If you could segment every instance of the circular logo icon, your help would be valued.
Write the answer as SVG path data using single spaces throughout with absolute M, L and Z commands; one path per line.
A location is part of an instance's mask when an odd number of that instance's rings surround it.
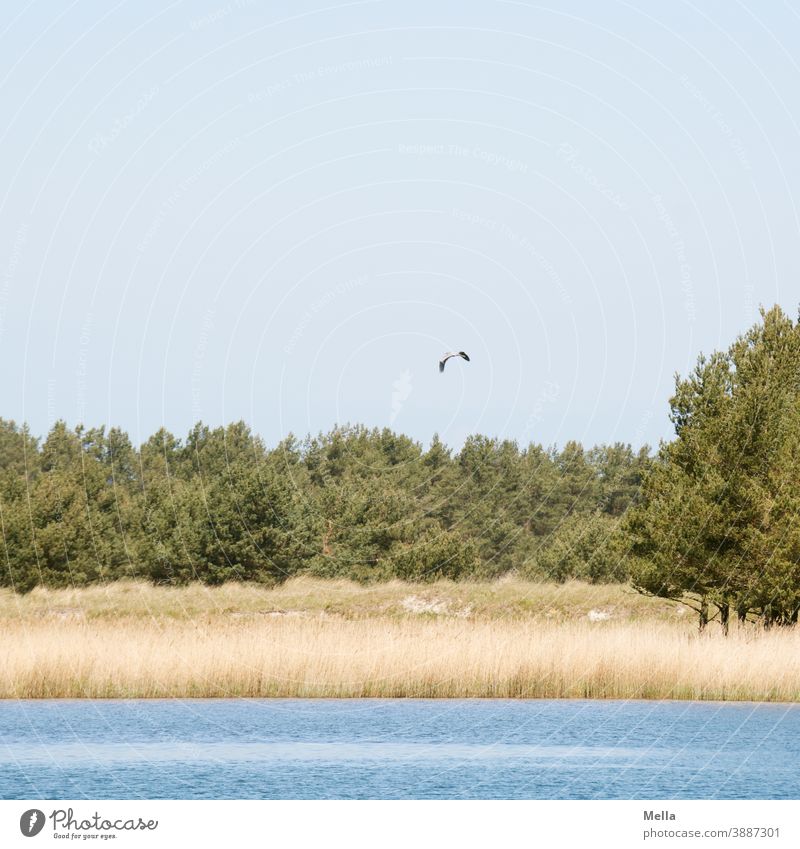
M 30 837 L 38 835 L 43 828 L 45 823 L 45 815 L 41 810 L 33 808 L 24 812 L 20 818 L 20 829 L 23 835 Z

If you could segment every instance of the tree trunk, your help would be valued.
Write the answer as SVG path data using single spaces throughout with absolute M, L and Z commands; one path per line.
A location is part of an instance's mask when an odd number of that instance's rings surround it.
M 722 602 L 717 606 L 719 606 L 722 629 L 724 635 L 728 637 L 729 629 L 730 606 L 728 602 Z
M 704 598 L 700 601 L 699 624 L 699 631 L 702 633 L 705 629 L 709 621 L 708 608 L 708 601 Z

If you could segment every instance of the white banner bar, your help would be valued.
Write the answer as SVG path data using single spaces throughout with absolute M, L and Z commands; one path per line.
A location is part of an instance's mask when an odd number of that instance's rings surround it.
M 394 801 L 57 801 L 0 801 L 0 847 L 78 844 L 148 847 L 311 847 L 344 846 L 354 849 L 417 849 L 453 847 L 582 847 L 596 849 L 651 846 L 738 847 L 800 847 L 800 802 L 794 801 Z

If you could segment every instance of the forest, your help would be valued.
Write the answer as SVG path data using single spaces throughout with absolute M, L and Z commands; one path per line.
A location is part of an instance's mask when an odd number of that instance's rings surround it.
M 676 437 L 655 451 L 619 443 L 587 447 L 573 441 L 556 448 L 475 434 L 453 451 L 434 436 L 427 446 L 392 431 L 347 424 L 301 440 L 291 435 L 271 448 L 242 421 L 213 429 L 199 422 L 183 440 L 162 429 L 137 447 L 121 429 L 71 427 L 58 420 L 43 440 L 33 437 L 26 426 L 0 419 L 1 584 L 23 593 L 37 586 L 70 587 L 131 577 L 169 584 L 253 581 L 274 585 L 299 574 L 369 583 L 396 578 L 415 581 L 492 579 L 511 573 L 526 579 L 555 581 L 630 582 L 640 592 L 686 602 L 697 610 L 701 626 L 716 616 L 727 630 L 730 616 L 759 619 L 766 627 L 796 623 L 800 599 L 800 326 L 775 307 L 726 351 L 700 357 L 688 378 L 677 377 L 669 410 Z
M 4 561 L 3 583 L 24 592 L 38 583 L 59 588 L 131 576 L 169 584 L 247 580 L 274 583 L 299 574 L 369 582 L 397 578 L 430 581 L 440 578 L 492 578 L 514 570 L 525 576 L 561 580 L 577 576 L 592 581 L 618 581 L 626 577 L 610 543 L 621 516 L 635 500 L 650 460 L 647 448 L 635 453 L 624 444 L 587 449 L 569 442 L 560 451 L 473 435 L 454 453 L 435 437 L 427 448 L 395 432 L 347 425 L 300 441 L 291 436 L 270 449 L 241 422 L 214 429 L 198 423 L 183 441 L 162 429 L 137 449 L 120 429 L 72 429 L 58 421 L 41 444 L 13 422 L 0 421 L 0 459 Z

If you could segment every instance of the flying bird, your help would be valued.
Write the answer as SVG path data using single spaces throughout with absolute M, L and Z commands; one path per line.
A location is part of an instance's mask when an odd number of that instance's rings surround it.
M 453 357 L 460 357 L 469 362 L 470 358 L 463 350 L 458 352 L 448 352 L 444 354 L 439 362 L 439 371 L 443 372 L 445 368 L 446 361 Z

